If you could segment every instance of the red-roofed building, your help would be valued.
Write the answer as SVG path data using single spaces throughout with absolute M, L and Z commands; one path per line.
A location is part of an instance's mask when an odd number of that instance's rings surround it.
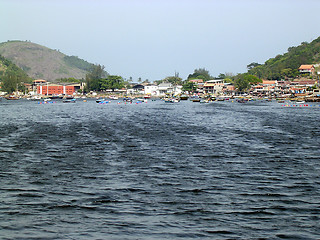
M 299 70 L 300 73 L 307 73 L 314 74 L 315 70 L 315 69 L 313 65 L 301 65 L 298 70 Z
M 199 83 L 203 83 L 203 79 L 191 79 L 193 80 L 188 80 L 191 82 L 199 84 Z

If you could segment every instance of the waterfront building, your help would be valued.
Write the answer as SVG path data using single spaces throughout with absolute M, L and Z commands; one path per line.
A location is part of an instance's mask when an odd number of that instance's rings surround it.
M 165 96 L 167 94 L 173 94 L 174 92 L 173 85 L 170 83 L 160 83 L 158 86 L 159 96 Z
M 153 84 L 149 84 L 145 86 L 144 89 L 144 94 L 146 95 L 155 96 L 159 95 L 159 93 L 158 86 Z
M 47 83 L 42 82 L 40 83 L 35 83 L 37 84 L 36 88 L 37 90 L 37 94 L 42 95 L 73 95 L 78 91 L 81 89 L 83 89 L 83 84 L 77 83 L 72 83 L 58 84 L 46 82 Z
M 136 84 L 132 86 L 132 88 L 127 89 L 127 94 L 130 95 L 135 95 L 144 94 L 144 90 L 145 86 L 141 84 Z
M 203 89 L 204 93 L 208 94 L 212 94 L 216 95 L 221 94 L 223 93 L 223 89 L 225 85 L 223 79 L 217 79 L 215 80 L 210 80 L 204 83 Z

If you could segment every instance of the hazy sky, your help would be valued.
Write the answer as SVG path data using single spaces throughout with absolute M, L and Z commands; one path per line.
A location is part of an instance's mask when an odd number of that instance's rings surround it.
M 246 66 L 252 62 L 264 63 L 267 59 L 286 52 L 289 47 L 298 45 L 304 41 L 309 42 L 320 36 L 320 0 L 314 0 L 135 0 L 0 0 L 0 43 L 9 40 L 28 40 L 60 51 L 68 55 L 74 55 L 90 62 L 104 65 L 106 70 L 111 74 L 116 74 L 127 78 L 157 80 L 174 75 L 175 71 L 184 79 L 196 68 L 205 68 L 214 76 L 227 72 L 237 73 L 246 71 Z

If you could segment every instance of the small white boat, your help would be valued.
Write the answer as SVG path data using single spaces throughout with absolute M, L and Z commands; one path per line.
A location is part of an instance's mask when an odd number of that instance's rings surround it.
M 114 100 L 118 100 L 118 97 L 114 95 L 110 95 L 109 98 L 109 99 Z
M 29 98 L 29 100 L 36 101 L 37 101 L 41 100 L 41 96 L 31 96 L 33 97 Z

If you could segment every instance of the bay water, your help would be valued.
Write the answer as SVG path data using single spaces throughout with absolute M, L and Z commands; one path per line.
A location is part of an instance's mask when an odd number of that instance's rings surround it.
M 25 100 L 13 101 L 1 100 L 0 105 L 0 239 L 7 239 L 259 239 L 320 239 L 320 107 L 315 104 L 311 106 L 287 107 L 276 102 L 259 101 L 242 104 L 233 101 L 203 104 L 187 101 L 171 104 L 159 100 L 138 104 L 113 101 L 107 104 L 98 104 L 93 100 L 64 103 L 41 104 Z

